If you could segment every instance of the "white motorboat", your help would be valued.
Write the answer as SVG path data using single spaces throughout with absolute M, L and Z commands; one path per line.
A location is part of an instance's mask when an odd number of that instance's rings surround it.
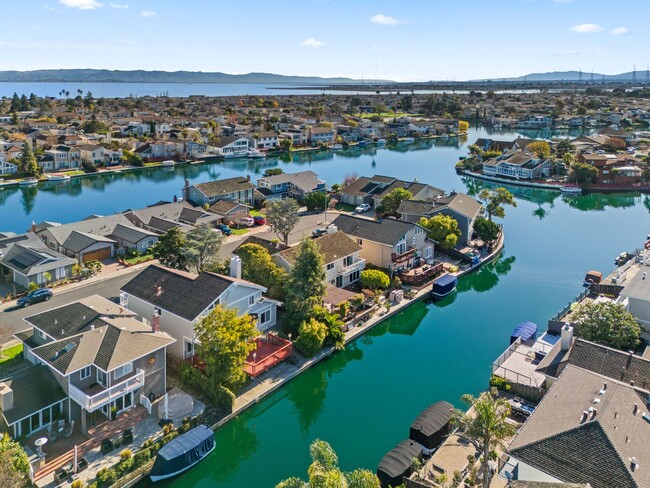
M 248 151 L 247 156 L 250 159 L 263 159 L 265 158 L 265 154 L 258 150 L 253 149 Z
M 341 150 L 343 149 L 343 145 L 341 144 L 333 144 L 330 149 L 335 151 L 337 150 Z
M 566 185 L 561 186 L 560 191 L 565 194 L 582 194 L 582 189 L 579 185 L 566 184 Z
M 70 176 L 66 174 L 64 174 L 58 173 L 60 174 L 55 174 L 47 175 L 45 176 L 48 181 L 68 181 L 70 180 Z
M 34 177 L 30 177 L 22 180 L 18 183 L 20 187 L 21 186 L 32 186 L 38 184 L 38 179 Z
M 175 166 L 175 162 L 172 160 L 166 160 L 161 163 L 162 168 L 163 167 L 173 167 Z

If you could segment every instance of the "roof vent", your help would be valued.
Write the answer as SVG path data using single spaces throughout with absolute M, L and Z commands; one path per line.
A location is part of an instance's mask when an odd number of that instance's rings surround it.
M 583 411 L 582 414 L 580 422 L 582 423 L 586 421 L 589 415 L 589 412 L 587 411 Z
M 597 410 L 594 408 L 590 409 L 592 410 L 591 415 L 591 420 L 594 420 L 597 414 Z
M 633 415 L 636 415 L 638 411 L 638 404 L 635 403 L 633 409 Z
M 61 335 L 64 335 L 65 333 L 65 331 L 62 327 L 61 331 Z
M 95 324 L 91 324 L 90 326 L 90 330 L 94 330 L 95 328 Z
M 156 294 L 156 296 L 160 296 L 162 292 L 162 287 L 160 286 L 156 286 L 155 290 Z
M 633 472 L 634 471 L 639 467 L 636 457 L 632 457 L 630 460 L 631 464 L 631 468 Z
M 600 398 L 596 398 L 598 397 L 594 398 L 593 403 L 596 404 L 600 402 Z

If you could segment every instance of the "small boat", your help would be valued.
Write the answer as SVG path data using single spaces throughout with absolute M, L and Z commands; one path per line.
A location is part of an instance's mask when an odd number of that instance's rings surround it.
M 431 295 L 435 298 L 442 298 L 456 291 L 458 281 L 456 276 L 451 274 L 447 274 L 435 280 L 432 286 Z
M 448 139 L 449 137 L 449 135 L 447 134 L 444 134 L 440 135 L 440 138 L 444 139 Z
M 367 141 L 361 140 L 363 141 L 358 141 L 357 145 L 360 147 L 365 147 L 367 143 L 365 142 Z
M 253 150 L 249 150 L 247 153 L 247 157 L 250 159 L 263 159 L 265 158 L 265 154 L 258 150 L 254 149 Z
M 246 158 L 248 153 L 249 152 L 233 152 L 235 153 L 230 153 L 223 155 L 224 159 L 229 159 Z
M 412 137 L 406 137 L 401 140 L 401 142 L 407 143 L 411 143 L 415 142 L 415 139 Z
M 587 273 L 583 281 L 583 286 L 588 287 L 593 284 L 597 284 L 601 282 L 602 280 L 602 273 L 598 271 L 594 271 L 592 270 Z
M 32 186 L 38 184 L 38 179 L 34 177 L 30 177 L 22 180 L 18 183 L 20 187 L 21 186 Z
M 49 181 L 68 181 L 70 180 L 70 176 L 66 174 L 62 174 L 60 173 L 58 174 L 46 175 L 46 179 Z
M 155 482 L 170 478 L 188 470 L 207 456 L 215 448 L 214 437 L 214 433 L 211 429 L 204 425 L 199 425 L 174 439 L 159 450 L 155 461 L 150 473 L 151 482 Z
M 376 144 L 382 146 L 380 145 L 385 145 L 386 143 L 386 139 L 378 139 L 376 142 Z
M 621 266 L 626 263 L 634 257 L 634 255 L 630 253 L 626 252 L 621 252 L 615 259 L 615 263 L 617 266 Z
M 335 151 L 344 149 L 342 144 L 334 144 L 331 146 L 331 150 Z
M 573 184 L 567 184 L 560 187 L 560 191 L 565 194 L 581 194 L 582 190 L 580 186 Z
M 175 162 L 172 160 L 166 160 L 161 163 L 162 168 L 163 167 L 173 167 L 175 166 Z

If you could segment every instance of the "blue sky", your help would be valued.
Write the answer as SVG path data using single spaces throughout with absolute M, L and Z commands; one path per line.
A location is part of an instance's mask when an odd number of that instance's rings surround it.
M 466 79 L 516 76 L 532 72 L 580 69 L 610 74 L 647 68 L 650 63 L 650 30 L 646 27 L 650 12 L 650 0 L 234 0 L 23 0 L 3 2 L 3 28 L 0 32 L 0 69 L 83 68 L 214 71 L 233 73 L 262 72 L 324 76 L 375 77 L 405 81 Z

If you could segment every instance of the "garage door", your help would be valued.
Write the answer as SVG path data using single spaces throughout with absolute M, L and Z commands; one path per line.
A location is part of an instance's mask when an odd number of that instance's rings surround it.
M 105 248 L 97 250 L 88 252 L 82 254 L 82 262 L 93 261 L 95 260 L 99 261 L 110 258 L 110 248 Z

